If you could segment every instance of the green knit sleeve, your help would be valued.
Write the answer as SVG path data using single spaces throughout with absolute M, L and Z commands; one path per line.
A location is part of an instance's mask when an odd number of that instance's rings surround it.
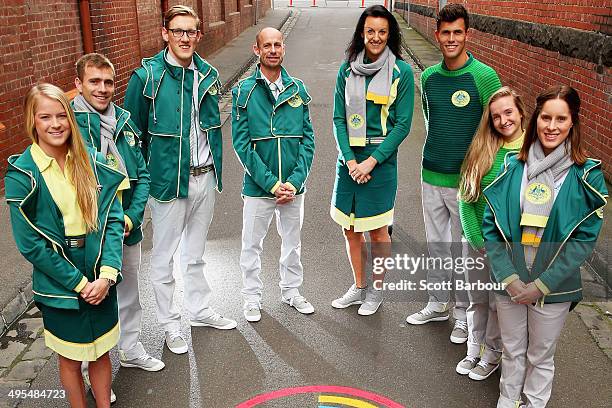
M 484 241 L 478 215 L 477 214 L 476 203 L 468 202 L 461 199 L 458 202 L 460 219 L 463 232 L 466 239 L 472 247 L 477 250 L 484 247 Z
M 492 94 L 498 90 L 502 85 L 498 76 L 494 69 L 480 62 L 476 68 L 475 76 L 476 78 L 476 85 L 481 99 L 480 100 L 483 109 L 485 109 Z
M 336 139 L 337 147 L 344 161 L 355 160 L 355 156 L 350 146 L 347 129 L 345 103 L 345 93 L 346 77 L 345 73 L 348 66 L 346 62 L 341 65 L 338 73 L 335 90 L 334 99 L 333 124 L 333 131 L 335 139 Z

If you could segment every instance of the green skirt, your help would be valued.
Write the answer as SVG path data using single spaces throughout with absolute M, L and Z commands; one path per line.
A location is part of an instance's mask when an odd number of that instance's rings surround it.
M 46 346 L 64 357 L 77 361 L 95 361 L 117 344 L 119 337 L 119 325 L 116 289 L 113 285 L 109 291 L 109 295 L 98 305 L 92 305 L 79 297 L 79 310 L 54 308 L 39 303 L 35 304 L 41 311 L 43 319 L 45 342 Z M 84 248 L 70 248 L 68 256 L 79 270 L 84 271 L 85 253 Z M 93 277 L 88 277 L 90 281 Z
M 382 163 L 376 165 L 370 174 L 372 178 L 366 184 L 358 184 L 349 176 L 348 168 L 342 160 L 338 160 L 336 168 L 336 176 L 330 212 L 331 218 L 345 229 L 354 228 L 354 232 L 363 232 L 376 229 L 392 224 L 395 199 L 397 190 L 397 152 L 388 159 Z M 366 159 L 376 150 L 379 145 L 371 144 L 364 147 L 352 147 L 358 163 Z

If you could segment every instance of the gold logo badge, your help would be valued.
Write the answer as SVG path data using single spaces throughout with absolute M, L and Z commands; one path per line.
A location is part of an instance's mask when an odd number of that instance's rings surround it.
M 550 188 L 544 184 L 539 182 L 535 182 L 528 185 L 525 191 L 525 198 L 530 202 L 534 204 L 545 204 L 550 200 L 552 196 Z
M 127 131 L 123 131 L 124 135 L 127 142 L 131 147 L 135 146 L 136 142 L 135 141 L 135 137 L 134 133 Z
M 303 104 L 303 100 L 301 98 L 299 94 L 294 95 L 296 96 L 291 97 L 288 101 L 288 103 L 291 107 L 296 108 L 302 105 Z
M 218 91 L 217 87 L 218 86 L 214 85 L 209 88 L 208 93 L 213 96 L 216 95 L 217 95 Z
M 109 152 L 106 156 L 107 163 L 110 167 L 115 169 L 118 168 L 118 163 L 114 155 L 110 153 Z
M 349 117 L 349 124 L 353 129 L 357 129 L 361 128 L 364 124 L 364 117 L 359 114 L 354 114 Z
M 470 96 L 467 91 L 462 90 L 458 90 L 452 95 L 451 100 L 453 104 L 454 105 L 458 107 L 464 107 L 468 105 L 470 101 Z

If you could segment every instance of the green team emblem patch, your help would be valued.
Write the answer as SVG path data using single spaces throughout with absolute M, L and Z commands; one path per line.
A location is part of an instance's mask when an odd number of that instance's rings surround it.
M 354 114 L 349 117 L 349 126 L 353 128 L 353 129 L 357 129 L 361 128 L 364 124 L 364 117 L 359 114 Z
M 118 168 L 118 164 L 117 160 L 113 154 L 109 153 L 106 156 L 107 165 L 115 169 Z
M 136 143 L 135 141 L 135 137 L 134 133 L 128 131 L 124 131 L 124 135 L 126 140 L 129 145 L 133 147 Z
M 209 94 L 215 96 L 213 95 L 217 95 L 218 91 L 216 84 L 210 87 L 208 91 Z
M 462 90 L 458 90 L 452 95 L 451 100 L 453 104 L 454 105 L 458 107 L 464 107 L 469 104 L 470 100 L 470 96 L 467 91 Z
M 535 182 L 528 185 L 525 191 L 525 198 L 530 202 L 534 204 L 545 204 L 550 200 L 552 196 L 550 188 L 544 184 L 537 182 Z
M 288 101 L 288 103 L 291 107 L 296 108 L 302 105 L 303 104 L 303 100 L 301 98 L 299 94 L 294 95 L 296 96 L 291 97 Z

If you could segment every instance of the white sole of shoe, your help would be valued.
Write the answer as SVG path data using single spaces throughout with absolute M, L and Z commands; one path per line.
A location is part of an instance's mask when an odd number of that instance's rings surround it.
M 456 373 L 462 375 L 468 375 L 471 371 L 470 369 L 462 368 L 464 367 L 459 367 L 459 365 L 457 365 L 456 369 Z
M 422 321 L 414 319 L 412 319 L 410 315 L 406 318 L 406 322 L 413 325 L 420 325 L 425 324 L 430 322 L 441 321 L 447 321 L 449 318 L 448 314 L 447 316 L 443 316 L 437 317 Z
M 158 365 L 153 367 L 144 367 L 140 365 L 128 363 L 125 363 L 120 360 L 120 364 L 122 367 L 129 368 L 136 368 L 141 369 L 145 371 L 152 372 L 156 372 L 161 370 L 165 368 L 165 364 Z
M 497 367 L 490 371 L 488 375 L 484 376 L 478 375 L 470 371 L 470 372 L 468 375 L 470 379 L 477 381 L 481 381 L 486 379 L 490 377 L 499 367 L 499 365 L 497 365 Z
M 289 301 L 287 301 L 284 299 L 282 299 L 282 302 L 288 305 L 296 310 L 300 313 L 306 315 L 308 315 L 314 313 L 314 307 L 313 307 L 306 309 L 301 309 L 301 310 L 294 306 L 290 305 Z
M 191 328 L 192 327 L 209 327 L 214 328 L 220 330 L 229 330 L 233 329 L 237 327 L 237 322 L 223 326 L 214 325 L 200 322 L 196 321 L 190 321 Z
M 334 300 L 331 304 L 332 307 L 338 309 L 344 309 L 354 305 L 359 305 L 363 304 L 363 301 L 355 301 L 348 304 L 344 305 Z
M 257 322 L 261 320 L 261 315 L 257 316 L 258 317 L 247 316 L 245 312 L 244 316 L 245 318 L 248 322 Z
M 358 315 L 365 316 L 367 316 L 375 314 L 378 310 L 382 303 L 382 302 L 378 304 L 378 306 L 374 309 L 376 310 L 362 310 L 361 307 L 358 311 Z
M 183 348 L 170 348 L 166 342 L 166 346 L 172 353 L 180 355 L 180 354 L 184 354 L 188 352 L 188 348 L 187 346 Z
M 450 336 L 450 339 L 451 343 L 456 344 L 463 344 L 467 342 L 467 337 L 458 337 Z

